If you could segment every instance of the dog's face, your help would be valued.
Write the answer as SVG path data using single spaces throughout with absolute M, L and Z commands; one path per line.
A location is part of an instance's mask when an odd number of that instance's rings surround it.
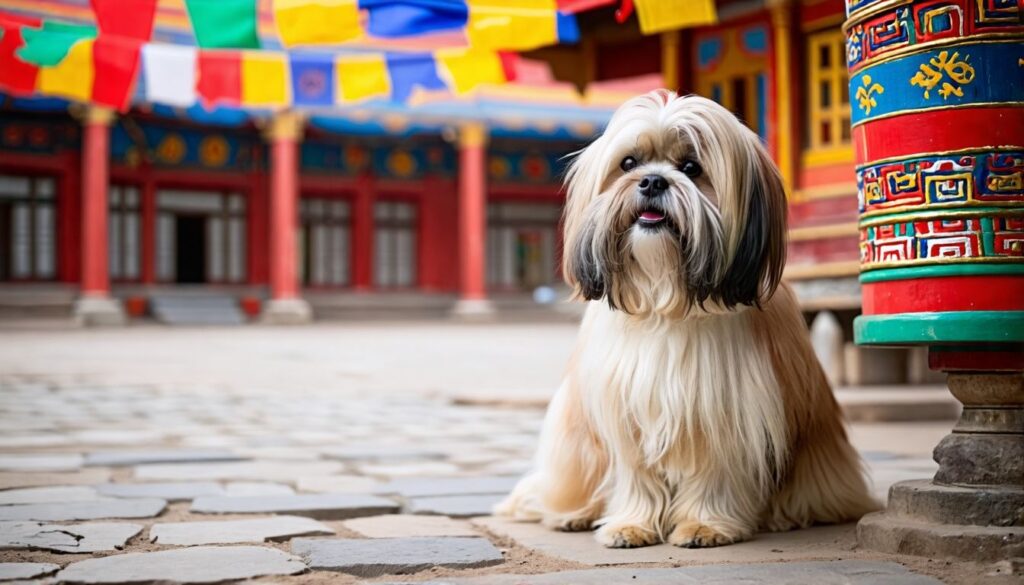
M 564 275 L 579 297 L 590 300 L 605 298 L 611 307 L 635 315 L 688 313 L 693 307 L 731 309 L 739 305 L 758 305 L 769 298 L 779 283 L 785 259 L 786 201 L 778 172 L 756 135 L 740 123 L 729 111 L 712 101 L 696 96 L 679 97 L 663 89 L 631 99 L 618 109 L 602 136 L 578 154 L 567 175 L 568 195 L 564 221 L 565 234 Z

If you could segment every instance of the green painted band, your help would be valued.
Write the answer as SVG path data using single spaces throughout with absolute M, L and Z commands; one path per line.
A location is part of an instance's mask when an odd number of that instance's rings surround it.
M 1024 264 L 953 264 L 871 270 L 860 274 L 859 280 L 863 284 L 896 280 L 903 280 L 934 277 L 958 276 L 993 275 L 1024 275 Z
M 916 345 L 987 342 L 999 343 L 1014 342 L 1024 342 L 1024 311 L 965 311 L 959 312 L 906 313 L 887 315 L 863 315 L 854 319 L 854 339 L 857 344 L 872 345 Z

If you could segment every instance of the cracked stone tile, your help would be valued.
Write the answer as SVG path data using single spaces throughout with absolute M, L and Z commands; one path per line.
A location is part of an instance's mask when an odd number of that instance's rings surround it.
M 72 472 L 0 472 L 0 489 L 6 489 L 51 486 L 92 485 L 110 481 L 111 471 L 104 469 L 94 469 L 88 468 Z
M 443 516 L 410 515 L 399 514 L 360 518 L 345 521 L 341 524 L 348 529 L 370 538 L 422 537 L 429 536 L 468 537 L 480 536 L 479 532 L 475 531 L 469 523 L 465 521 L 453 519 Z
M 519 476 L 467 476 L 465 477 L 415 477 L 395 479 L 377 488 L 374 492 L 382 495 L 395 494 L 408 498 L 434 496 L 472 495 L 489 494 L 508 494 L 518 481 Z
M 261 482 L 231 482 L 224 485 L 225 495 L 233 497 L 256 496 L 289 495 L 295 495 L 294 489 L 287 485 L 277 483 Z
M 451 463 L 439 461 L 428 461 L 430 462 L 410 463 L 378 464 L 359 464 L 359 470 L 366 475 L 379 476 L 391 478 L 398 477 L 453 475 L 462 472 L 459 467 Z
M 286 496 L 207 497 L 198 498 L 192 503 L 191 511 L 195 513 L 220 514 L 249 513 L 275 513 L 300 515 L 325 520 L 337 520 L 396 512 L 399 507 L 394 501 L 376 496 L 351 494 L 299 494 Z
M 299 477 L 295 485 L 299 491 L 306 492 L 329 493 L 374 493 L 381 484 L 375 479 L 363 476 L 347 475 L 337 475 L 333 476 Z
M 90 520 L 108 518 L 149 518 L 158 515 L 165 509 L 167 503 L 164 499 L 148 498 L 138 499 L 109 499 L 78 502 L 14 505 L 0 507 L 0 520 L 26 520 L 59 521 Z
M 407 501 L 406 511 L 413 514 L 439 515 L 453 517 L 464 517 L 487 516 L 491 514 L 494 506 L 504 498 L 504 494 L 488 494 L 484 495 L 470 495 L 412 498 Z
M 0 456 L 0 470 L 13 471 L 72 471 L 81 468 L 84 460 L 82 456 L 78 454 L 9 454 Z
M 118 550 L 124 547 L 127 541 L 141 532 L 144 526 L 125 523 L 87 523 L 72 525 L 53 525 L 35 522 L 0 522 L 0 549 L 39 549 L 70 553 L 87 553 Z
M 379 445 L 375 444 L 366 444 L 362 445 L 350 445 L 339 447 L 321 447 L 317 450 L 326 458 L 345 461 L 376 462 L 410 462 L 430 460 L 439 460 L 445 458 L 445 453 L 433 450 L 420 448 L 413 446 Z
M 213 482 L 172 482 L 168 483 L 108 483 L 95 486 L 96 491 L 103 496 L 119 498 L 161 498 L 172 502 L 183 501 L 189 501 L 201 496 L 217 496 L 226 494 L 225 490 L 220 484 Z
M 50 563 L 34 563 L 27 562 L 23 563 L 0 563 L 0 580 L 5 581 L 19 579 L 33 579 L 43 577 L 51 574 L 59 570 L 61 566 Z
M 243 461 L 219 463 L 211 462 L 205 463 L 150 464 L 133 467 L 136 479 L 147 480 L 187 481 L 220 480 L 276 481 L 291 483 L 299 476 L 335 475 L 344 471 L 344 465 L 335 461 L 287 462 L 281 461 Z
M 329 527 L 313 519 L 294 516 L 273 516 L 275 517 L 234 520 L 156 524 L 151 527 L 149 534 L 152 542 L 163 545 L 182 545 L 227 544 L 284 540 L 299 536 L 310 536 L 333 535 L 334 531 Z
M 0 491 L 0 505 L 74 502 L 95 500 L 100 498 L 98 492 L 90 486 L 53 486 L 49 487 L 23 488 Z
M 246 458 L 225 450 L 199 449 L 162 449 L 160 450 L 147 450 L 103 451 L 87 453 L 85 457 L 85 465 L 96 467 L 119 467 L 148 464 L 240 461 Z
M 354 539 L 319 539 L 301 538 L 292 540 L 292 551 L 306 558 L 311 568 L 342 572 L 364 577 L 375 577 L 386 574 L 403 574 L 421 571 L 435 567 L 458 568 L 472 568 L 489 566 L 502 563 L 504 559 L 500 551 L 484 538 L 413 537 L 408 538 Z

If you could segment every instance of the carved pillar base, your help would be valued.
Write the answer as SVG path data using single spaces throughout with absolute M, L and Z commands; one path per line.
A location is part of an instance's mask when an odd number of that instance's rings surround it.
M 858 541 L 862 547 L 885 552 L 976 561 L 995 561 L 1024 556 L 1024 373 L 949 374 L 949 389 L 965 406 L 959 422 L 935 449 L 933 455 L 940 467 L 933 479 L 901 482 L 891 487 L 887 510 L 864 517 L 857 526 Z

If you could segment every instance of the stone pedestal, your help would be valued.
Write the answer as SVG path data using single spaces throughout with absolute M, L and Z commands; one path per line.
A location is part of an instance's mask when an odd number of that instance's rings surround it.
M 73 309 L 73 317 L 76 323 L 82 326 L 122 326 L 126 324 L 127 320 L 121 301 L 117 299 L 105 296 L 83 296 L 76 300 Z
M 266 302 L 261 317 L 261 323 L 275 325 L 300 325 L 310 323 L 312 319 L 312 313 L 310 305 L 304 299 L 298 298 L 272 299 Z
M 934 457 L 940 468 L 932 480 L 916 480 L 897 483 L 890 489 L 888 506 L 885 511 L 865 516 L 858 525 L 858 542 L 864 547 L 885 552 L 943 558 L 958 558 L 975 561 L 995 561 L 1024 556 L 1024 374 L 1019 373 L 951 374 L 948 383 L 952 394 L 965 405 L 959 422 L 934 450 Z

